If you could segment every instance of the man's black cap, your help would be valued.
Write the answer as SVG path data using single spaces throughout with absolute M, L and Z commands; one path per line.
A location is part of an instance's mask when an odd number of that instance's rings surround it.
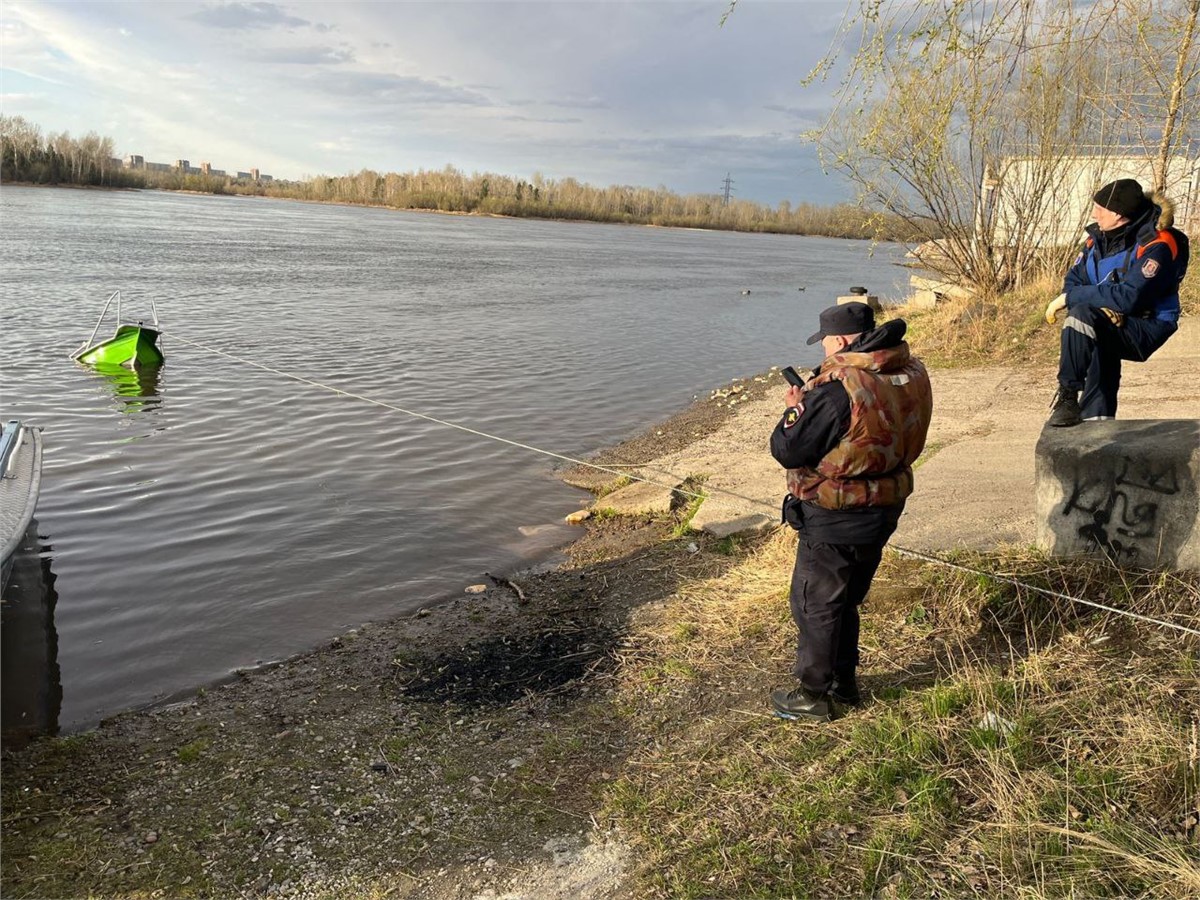
M 816 344 L 823 336 L 859 334 L 875 328 L 874 312 L 868 304 L 857 302 L 849 302 L 827 308 L 820 313 L 819 318 L 820 329 L 807 340 L 807 345 Z
M 1130 220 L 1136 220 L 1144 213 L 1150 202 L 1146 196 L 1140 183 L 1134 179 L 1126 178 L 1116 180 L 1100 188 L 1093 197 L 1095 203 Z

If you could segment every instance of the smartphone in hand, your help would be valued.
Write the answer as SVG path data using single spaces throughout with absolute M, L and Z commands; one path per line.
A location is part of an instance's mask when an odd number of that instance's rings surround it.
M 802 387 L 805 383 L 805 381 L 792 366 L 788 366 L 781 369 L 781 374 L 788 383 L 796 387 Z

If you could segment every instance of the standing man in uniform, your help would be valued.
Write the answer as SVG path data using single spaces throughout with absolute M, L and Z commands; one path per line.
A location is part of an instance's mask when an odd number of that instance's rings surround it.
M 1144 361 L 1176 331 L 1180 311 L 1179 288 L 1187 269 L 1189 253 L 1188 238 L 1173 226 L 1174 204 L 1158 193 L 1147 197 L 1136 179 L 1119 179 L 1104 186 L 1093 196 L 1093 224 L 1088 226 L 1086 242 L 1064 280 L 1064 291 L 1047 306 L 1046 319 L 1052 325 L 1059 310 L 1068 310 L 1061 334 L 1059 381 L 1048 425 L 1062 427 L 1115 418 L 1122 360 Z
M 903 340 L 907 324 L 898 318 L 876 328 L 872 309 L 862 302 L 832 306 L 819 314 L 820 330 L 806 341 L 810 345 L 820 341 L 826 357 L 811 379 L 785 393 L 786 411 L 771 436 L 771 453 L 787 470 L 788 493 L 783 504 L 783 519 L 800 532 L 790 594 L 791 613 L 799 631 L 795 669 L 798 687 L 773 691 L 770 701 L 776 714 L 787 719 L 831 720 L 831 699 L 851 706 L 861 701 L 855 673 L 858 665 L 859 610 L 913 486 L 912 466 L 924 447 L 932 412 L 932 394 L 928 373 Z

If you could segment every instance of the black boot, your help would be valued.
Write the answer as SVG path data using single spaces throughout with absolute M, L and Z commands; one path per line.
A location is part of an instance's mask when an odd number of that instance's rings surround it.
M 782 689 L 771 692 L 771 703 L 776 715 L 789 720 L 807 719 L 827 722 L 832 720 L 830 705 L 826 696 L 813 695 L 802 687 L 789 691 Z
M 830 695 L 836 702 L 850 706 L 857 706 L 861 704 L 862 698 L 855 676 L 853 674 L 846 676 L 836 676 L 830 690 Z
M 1060 385 L 1051 404 L 1051 413 L 1047 424 L 1054 427 L 1068 427 L 1077 425 L 1082 422 L 1081 409 L 1078 402 L 1077 391 Z

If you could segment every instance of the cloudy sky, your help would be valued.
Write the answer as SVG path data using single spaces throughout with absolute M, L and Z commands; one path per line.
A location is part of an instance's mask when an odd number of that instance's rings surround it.
M 518 176 L 574 177 L 595 184 L 663 185 L 678 192 L 716 192 L 729 171 L 737 196 L 762 202 L 834 202 L 852 195 L 839 178 L 825 174 L 799 134 L 819 121 L 830 104 L 830 86 L 804 87 L 799 83 L 834 39 L 846 2 L 742 0 L 723 28 L 719 24 L 728 0 L 676 2 L 394 2 L 29 2 L 1 0 L 0 13 L 0 106 L 4 114 L 24 116 L 47 131 L 96 132 L 114 138 L 117 152 L 167 163 L 181 157 L 231 171 L 253 167 L 283 179 L 360 170 L 401 171 L 446 166 Z

